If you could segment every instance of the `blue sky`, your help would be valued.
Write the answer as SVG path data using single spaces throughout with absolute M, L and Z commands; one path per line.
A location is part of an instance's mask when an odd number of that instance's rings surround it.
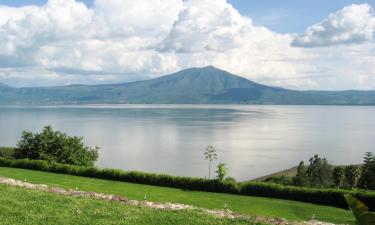
M 356 4 L 367 3 L 375 7 L 375 0 L 362 1 L 358 0 L 260 0 L 228 0 L 241 14 L 251 17 L 255 24 L 265 26 L 275 31 L 283 33 L 301 33 L 310 25 L 325 18 L 329 13 L 334 12 L 350 4 Z M 0 0 L 0 5 L 19 6 L 35 4 L 40 5 L 45 4 L 48 0 Z M 89 6 L 91 6 L 93 1 L 91 0 L 78 0 L 85 3 Z
M 149 0 L 94 0 L 48 0 L 0 0 L 0 82 L 15 86 L 40 86 L 63 85 L 78 83 L 91 84 L 124 82 L 152 78 L 192 67 L 214 66 L 263 84 L 303 90 L 309 89 L 320 90 L 375 89 L 375 0 L 362 1 L 354 0 L 178 0 L 153 1 Z

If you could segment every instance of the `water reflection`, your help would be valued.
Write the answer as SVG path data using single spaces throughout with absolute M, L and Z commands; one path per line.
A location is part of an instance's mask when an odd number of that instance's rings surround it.
M 98 166 L 183 175 L 204 177 L 207 173 L 207 163 L 203 157 L 204 148 L 209 144 L 213 144 L 218 150 L 219 160 L 215 163 L 226 162 L 230 170 L 230 175 L 242 180 L 249 179 L 296 165 L 302 159 L 307 160 L 312 154 L 317 153 L 338 164 L 360 162 L 364 152 L 373 150 L 375 139 L 375 107 L 317 106 L 246 106 L 148 105 L 93 105 L 89 106 L 31 107 L 0 107 L 0 145 L 14 145 L 19 138 L 22 130 L 39 131 L 46 125 L 50 125 L 69 134 L 83 136 L 87 144 L 102 147 Z

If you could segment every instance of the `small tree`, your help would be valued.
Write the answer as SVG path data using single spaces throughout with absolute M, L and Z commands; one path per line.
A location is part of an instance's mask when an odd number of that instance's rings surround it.
M 350 165 L 344 168 L 346 169 L 344 170 L 346 182 L 349 188 L 351 188 L 355 187 L 360 176 L 360 171 L 358 167 L 353 165 Z
M 209 180 L 210 178 L 210 170 L 212 161 L 216 160 L 217 158 L 217 154 L 215 149 L 212 145 L 208 145 L 206 148 L 205 152 L 204 153 L 205 159 L 209 161 Z
M 227 169 L 228 171 L 226 164 L 224 163 L 219 163 L 217 167 L 217 172 L 216 170 L 218 180 L 223 181 L 225 176 L 227 175 Z
M 307 186 L 309 182 L 309 180 L 307 174 L 306 168 L 303 160 L 299 164 L 299 166 L 297 168 L 297 173 L 293 180 L 294 185 L 299 186 Z
M 342 182 L 344 178 L 344 169 L 341 167 L 335 167 L 333 171 L 333 176 L 334 182 L 336 187 L 339 188 L 342 186 Z

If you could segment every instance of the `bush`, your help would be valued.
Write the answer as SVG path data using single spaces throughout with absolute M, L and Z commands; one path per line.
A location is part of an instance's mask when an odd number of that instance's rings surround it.
M 81 137 L 72 136 L 72 137 L 59 131 L 53 131 L 50 126 L 46 126 L 41 133 L 32 134 L 34 133 L 24 131 L 20 140 L 17 144 L 17 148 L 15 152 L 15 158 L 24 158 L 46 160 L 50 162 L 55 162 L 74 165 L 85 166 L 93 166 L 98 157 L 98 148 L 91 148 L 84 145 Z
M 57 163 L 50 163 L 46 161 L 25 159 L 14 159 L 0 158 L 0 166 L 5 167 L 11 167 L 29 169 L 88 177 L 144 184 L 190 190 L 216 192 L 265 197 L 293 200 L 311 203 L 333 206 L 347 209 L 347 205 L 343 196 L 345 194 L 349 194 L 356 197 L 369 206 L 371 210 L 375 210 L 375 192 L 332 189 L 323 189 L 305 188 L 258 182 L 245 182 L 241 183 L 231 182 L 221 182 L 217 180 L 208 180 L 199 178 L 181 177 L 162 174 L 156 174 L 133 171 L 127 172 L 114 169 L 99 169 L 95 167 L 86 167 L 70 165 L 66 165 Z
M 7 158 L 14 158 L 15 148 L 11 147 L 0 147 L 0 157 Z

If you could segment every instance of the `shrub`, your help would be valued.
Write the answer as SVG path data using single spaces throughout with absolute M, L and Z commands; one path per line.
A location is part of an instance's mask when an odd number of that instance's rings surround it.
M 233 177 L 228 177 L 224 179 L 225 182 L 232 183 L 236 183 L 237 182 L 235 178 Z
M 15 148 L 11 147 L 0 147 L 0 157 L 9 158 L 14 158 Z
M 15 158 L 24 158 L 46 160 L 52 162 L 83 166 L 93 166 L 98 157 L 98 148 L 91 148 L 84 145 L 81 137 L 69 136 L 66 134 L 59 131 L 53 131 L 50 126 L 46 126 L 41 133 L 32 134 L 34 133 L 24 131 L 20 140 L 17 144 L 17 148 L 15 152 Z
M 375 192 L 359 190 L 324 189 L 293 187 L 295 186 L 286 186 L 275 184 L 259 182 L 246 182 L 240 183 L 215 180 L 211 180 L 196 178 L 172 176 L 163 174 L 156 174 L 133 171 L 128 172 L 114 169 L 99 169 L 95 167 L 86 167 L 70 165 L 66 165 L 57 163 L 50 163 L 46 161 L 25 159 L 9 159 L 0 157 L 0 166 L 20 168 L 44 171 L 88 177 L 144 184 L 167 187 L 179 188 L 186 190 L 206 191 L 266 197 L 293 200 L 311 203 L 333 206 L 347 209 L 347 205 L 343 196 L 345 194 L 349 194 L 359 199 L 369 206 L 370 209 L 375 210 Z

